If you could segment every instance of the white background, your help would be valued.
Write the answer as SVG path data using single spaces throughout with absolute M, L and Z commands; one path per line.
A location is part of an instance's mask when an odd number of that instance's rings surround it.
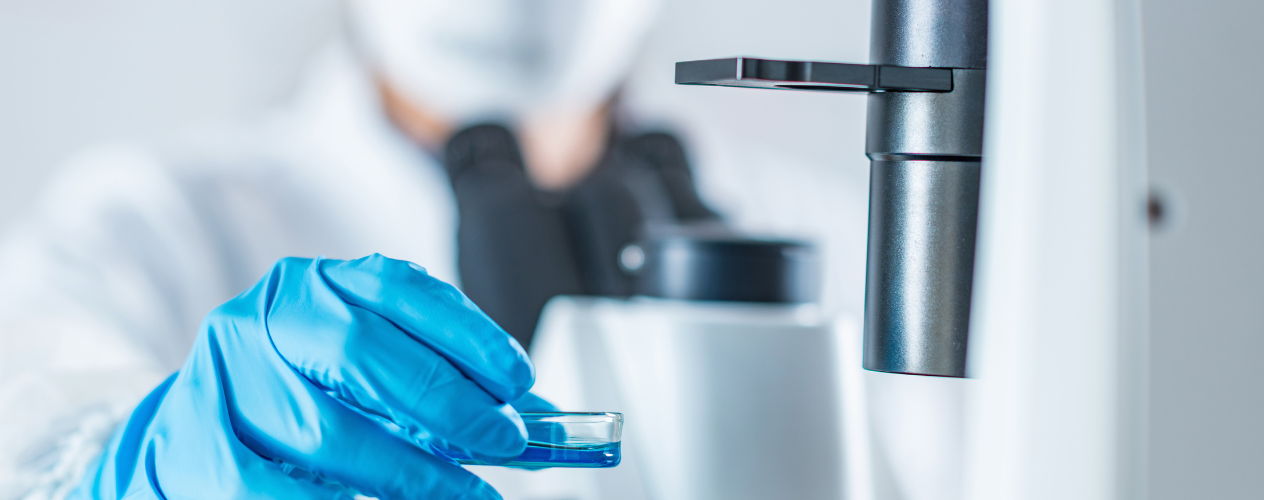
M 1264 138 L 1264 98 L 1254 84 L 1264 80 L 1263 35 L 1256 25 L 1264 16 L 1264 3 L 1241 0 L 1143 0 L 1150 177 L 1166 203 L 1168 216 L 1153 236 L 1151 262 L 1151 498 L 1249 498 L 1264 490 L 1264 277 L 1264 163 L 1254 151 Z M 0 230 L 18 221 L 48 175 L 67 155 L 96 143 L 121 140 L 150 141 L 188 126 L 241 119 L 280 102 L 295 85 L 307 60 L 338 28 L 339 4 L 334 0 L 0 0 Z M 863 179 L 868 165 L 862 156 L 864 99 L 852 96 L 728 89 L 683 89 L 671 85 L 673 61 L 737 55 L 866 62 L 869 1 L 773 0 L 752 1 L 684 0 L 669 3 L 630 86 L 630 97 L 640 108 L 695 127 L 724 128 L 731 137 L 762 144 L 786 157 L 835 166 L 844 175 Z
M 1257 151 L 1264 140 L 1264 94 L 1250 87 L 1264 77 L 1264 33 L 1258 24 L 1264 17 L 1264 2 L 1245 0 L 1142 0 L 1147 69 L 1148 156 L 1152 183 L 1167 193 L 1174 213 L 1170 225 L 1153 234 L 1151 254 L 1151 494 L 1153 499 L 1230 498 L 1260 498 L 1264 493 L 1264 302 L 1264 160 Z

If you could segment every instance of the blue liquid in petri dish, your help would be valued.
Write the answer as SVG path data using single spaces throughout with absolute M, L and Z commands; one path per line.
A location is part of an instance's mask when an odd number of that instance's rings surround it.
M 444 451 L 448 455 L 462 465 L 496 465 L 506 467 L 531 468 L 565 467 L 580 468 L 603 468 L 617 466 L 621 460 L 621 447 L 619 442 L 594 444 L 570 444 L 562 445 L 529 441 L 524 453 L 510 462 L 502 464 L 493 464 L 470 458 L 458 452 Z

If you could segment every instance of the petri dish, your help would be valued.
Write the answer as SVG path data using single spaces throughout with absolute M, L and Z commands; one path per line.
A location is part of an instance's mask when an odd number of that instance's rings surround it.
M 581 413 L 573 412 L 550 412 L 546 413 L 520 413 L 528 434 L 528 443 L 524 452 L 518 457 L 507 463 L 495 464 L 473 459 L 457 452 L 444 452 L 462 465 L 490 465 L 533 469 L 556 467 L 589 468 L 604 468 L 617 466 L 621 460 L 621 448 L 620 443 L 623 418 L 622 413 L 602 412 Z

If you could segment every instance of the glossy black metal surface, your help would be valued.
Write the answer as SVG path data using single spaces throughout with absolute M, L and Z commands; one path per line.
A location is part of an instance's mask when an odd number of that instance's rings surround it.
M 950 69 L 932 68 L 914 68 L 841 63 L 774 60 L 740 57 L 736 58 L 676 62 L 675 83 L 685 85 L 703 85 L 798 90 L 867 92 L 948 92 L 953 90 L 953 73 Z
M 987 0 L 874 0 L 870 63 L 954 68 L 954 91 L 942 94 L 889 93 L 869 96 L 866 151 L 871 160 L 869 244 L 866 284 L 864 367 L 874 371 L 964 378 L 965 373 L 983 137 L 987 42 Z
M 964 377 L 970 311 L 980 172 L 980 162 L 900 161 L 873 161 L 871 169 L 870 209 L 864 350 L 864 367 L 870 370 L 897 373 L 954 377 Z
M 983 150 L 983 114 L 986 78 L 986 70 L 965 70 L 953 69 L 955 89 L 949 93 L 886 93 L 869 95 L 866 152 L 872 160 L 915 159 L 920 155 L 980 158 Z
M 639 242 L 625 250 L 639 251 L 642 262 L 635 270 L 629 269 L 637 278 L 637 294 L 682 300 L 784 303 L 809 303 L 818 300 L 820 267 L 814 246 L 804 242 L 754 239 L 735 236 L 703 236 L 676 235 Z
M 986 69 L 987 53 L 988 0 L 874 0 L 871 14 L 870 63 L 901 66 Z

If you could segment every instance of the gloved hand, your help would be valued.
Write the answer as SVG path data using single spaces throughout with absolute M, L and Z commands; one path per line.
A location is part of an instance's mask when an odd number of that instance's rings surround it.
M 459 466 L 427 451 L 432 445 L 500 463 L 523 453 L 527 435 L 516 410 L 507 403 L 520 399 L 531 406 L 548 405 L 527 393 L 534 380 L 534 369 L 522 348 L 455 288 L 432 277 L 413 264 L 375 255 L 354 261 L 283 258 L 255 287 L 217 308 L 204 319 L 198 339 L 183 368 L 147 396 L 110 442 L 98 468 L 90 472 L 72 497 L 101 499 L 132 498 L 351 498 L 356 492 L 381 498 L 500 498 L 493 488 Z

